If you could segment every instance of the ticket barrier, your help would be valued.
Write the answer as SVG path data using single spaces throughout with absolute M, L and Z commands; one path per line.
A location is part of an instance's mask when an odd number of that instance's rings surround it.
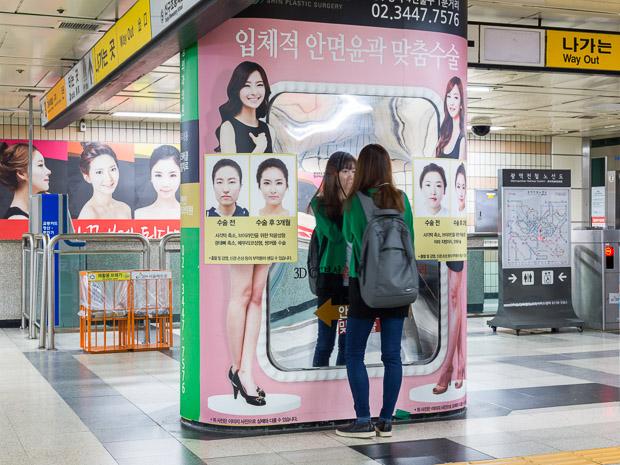
M 620 253 L 620 230 L 605 229 L 596 230 L 572 230 L 573 279 L 572 284 L 573 303 L 576 314 L 585 321 L 587 327 L 606 331 L 620 329 L 620 266 L 618 254 Z

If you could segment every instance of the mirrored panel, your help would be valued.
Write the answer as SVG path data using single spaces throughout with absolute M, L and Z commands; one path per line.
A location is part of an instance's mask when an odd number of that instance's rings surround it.
M 411 195 L 411 157 L 433 157 L 437 138 L 440 115 L 436 104 L 427 98 L 299 93 L 285 92 L 276 96 L 270 108 L 269 121 L 278 135 L 276 150 L 281 153 L 297 153 L 299 162 L 298 207 L 301 227 L 311 231 L 315 220 L 307 214 L 308 206 L 320 183 L 329 156 L 336 151 L 346 151 L 355 155 L 368 143 L 379 143 L 386 147 L 392 158 L 395 181 L 401 189 Z M 309 239 L 301 232 L 298 240 L 299 258 L 297 263 L 278 263 L 271 267 L 268 285 L 268 346 L 272 364 L 283 370 L 295 370 L 312 369 L 318 333 L 317 298 L 312 293 L 308 284 L 306 267 Z M 440 291 L 439 262 L 419 262 L 420 280 L 420 295 L 405 322 L 402 345 L 403 364 L 423 364 L 431 361 L 439 349 Z M 369 338 L 366 360 L 366 364 L 380 364 L 380 333 L 374 331 Z M 330 368 L 337 366 L 339 332 L 346 334 L 345 323 L 339 322 L 329 363 Z

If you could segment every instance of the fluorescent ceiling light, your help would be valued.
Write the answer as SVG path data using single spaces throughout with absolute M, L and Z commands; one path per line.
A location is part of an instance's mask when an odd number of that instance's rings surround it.
M 506 129 L 506 127 L 498 126 L 491 126 L 490 130 L 493 131 L 498 131 Z
M 138 118 L 161 119 L 180 119 L 181 115 L 178 113 L 167 113 L 145 112 L 124 112 L 113 112 L 112 115 L 113 117 L 124 118 Z
M 467 89 L 468 92 L 490 92 L 494 90 L 494 88 L 486 86 L 468 86 Z

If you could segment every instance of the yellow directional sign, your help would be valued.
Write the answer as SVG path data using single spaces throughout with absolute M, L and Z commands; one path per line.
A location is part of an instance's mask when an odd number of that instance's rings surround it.
M 546 67 L 566 68 L 580 70 L 620 71 L 620 34 L 607 34 L 573 31 L 547 30 Z
M 348 310 L 348 306 L 344 305 L 337 305 L 333 304 L 331 298 L 325 302 L 315 311 L 315 315 L 322 321 L 326 324 L 331 327 L 332 326 L 332 322 L 339 319 L 346 318 Z
M 149 0 L 138 0 L 128 12 L 119 19 L 115 26 L 119 43 L 119 64 L 122 63 L 151 40 L 150 9 L 150 5 Z
M 45 97 L 43 110 L 47 119 L 50 120 L 66 109 L 67 104 L 65 80 L 61 78 L 50 90 Z

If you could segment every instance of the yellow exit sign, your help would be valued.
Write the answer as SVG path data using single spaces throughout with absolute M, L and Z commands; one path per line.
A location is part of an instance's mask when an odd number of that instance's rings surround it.
M 547 30 L 546 36 L 547 40 L 546 47 L 546 67 L 565 68 L 580 70 L 620 71 L 620 35 L 570 31 Z

